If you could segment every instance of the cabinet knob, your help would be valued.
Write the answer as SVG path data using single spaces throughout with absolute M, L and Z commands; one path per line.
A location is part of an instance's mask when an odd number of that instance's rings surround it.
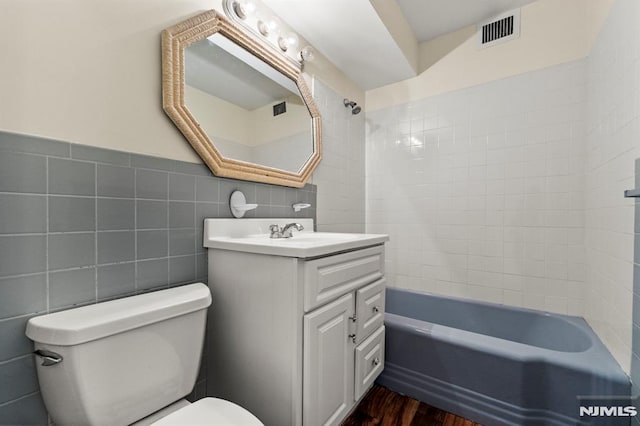
M 355 345 L 356 341 L 356 334 L 349 334 L 348 336 L 352 341 Z
M 380 307 L 378 306 L 374 306 L 373 308 L 373 312 L 375 313 L 379 313 L 380 311 Z
M 373 365 L 376 366 L 380 364 L 380 359 L 377 357 L 373 359 L 372 362 Z
M 356 321 L 357 323 L 357 316 L 355 313 L 354 315 L 349 317 L 350 320 L 355 323 Z

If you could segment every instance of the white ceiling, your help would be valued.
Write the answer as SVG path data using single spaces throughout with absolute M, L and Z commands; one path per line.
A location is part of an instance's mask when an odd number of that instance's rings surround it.
M 408 57 L 398 45 L 388 29 L 398 25 L 397 21 L 385 23 L 373 7 L 372 0 L 261 0 L 298 33 L 339 68 L 353 81 L 365 90 L 379 87 L 416 76 L 416 71 L 411 64 L 417 64 L 417 43 L 487 20 L 499 14 L 522 6 L 536 0 L 382 0 L 394 3 L 405 19 L 415 36 L 414 49 L 415 58 Z
M 315 48 L 326 56 L 352 80 L 365 89 L 378 87 L 415 76 L 415 71 L 390 34 L 385 25 L 372 6 L 369 0 L 263 0 L 264 3 L 297 32 L 305 38 Z
M 520 7 L 535 0 L 396 0 L 412 29 L 418 41 L 423 42 L 434 38 L 489 19 L 500 14 Z

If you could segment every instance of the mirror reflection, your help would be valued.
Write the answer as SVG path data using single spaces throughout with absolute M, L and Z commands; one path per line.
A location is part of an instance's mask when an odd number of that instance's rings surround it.
M 294 81 L 287 77 L 221 34 L 217 33 L 207 38 L 191 44 L 185 50 L 185 78 L 184 95 L 185 105 L 223 157 L 261 165 L 295 173 L 299 172 L 313 153 L 314 146 L 311 115 Z

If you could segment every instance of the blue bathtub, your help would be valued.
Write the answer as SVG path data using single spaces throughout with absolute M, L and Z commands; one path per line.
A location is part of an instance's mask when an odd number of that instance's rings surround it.
M 579 318 L 395 289 L 388 289 L 386 299 L 386 367 L 378 380 L 379 384 L 443 409 L 487 425 L 564 425 L 629 424 L 629 417 L 601 418 L 579 416 L 580 397 L 598 398 L 614 396 L 626 398 L 625 402 L 610 403 L 628 405 L 630 392 L 630 380 L 583 319 Z M 594 401 L 583 399 L 582 405 L 594 405 Z

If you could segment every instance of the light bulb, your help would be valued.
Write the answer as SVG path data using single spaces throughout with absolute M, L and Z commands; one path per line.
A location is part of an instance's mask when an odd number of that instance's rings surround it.
M 279 36 L 277 41 L 278 45 L 283 52 L 285 52 L 288 50 L 289 46 L 288 42 L 286 38 L 282 36 Z
M 309 62 L 314 60 L 314 56 L 313 49 L 311 46 L 306 46 L 300 51 L 299 55 L 302 62 Z
M 257 23 L 256 25 L 258 30 L 263 36 L 267 37 L 271 33 L 275 32 L 278 26 L 277 22 L 272 19 L 268 19 L 262 15 L 256 17 Z
M 258 19 L 257 23 L 257 27 L 260 33 L 261 34 L 266 37 L 269 34 L 270 30 L 269 25 L 262 20 L 263 19 Z
M 290 33 L 285 36 L 288 46 L 293 48 L 297 46 L 299 41 L 298 36 L 294 33 Z
M 232 3 L 232 7 L 234 12 L 240 19 L 244 20 L 247 16 L 247 12 L 245 7 L 242 3 L 241 1 L 237 0 Z
M 250 1 L 245 1 L 245 5 L 244 6 L 247 13 L 247 14 L 251 15 L 252 14 L 256 11 L 256 6 L 254 2 Z
M 245 0 L 235 0 L 232 4 L 233 10 L 238 17 L 243 20 L 247 18 L 247 17 L 255 12 L 256 8 L 255 4 L 253 2 Z

